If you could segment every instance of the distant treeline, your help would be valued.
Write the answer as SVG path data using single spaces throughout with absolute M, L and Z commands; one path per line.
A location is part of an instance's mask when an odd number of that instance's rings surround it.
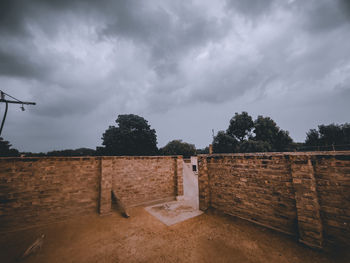
M 228 127 L 226 131 L 219 131 L 213 140 L 213 149 L 214 153 L 236 153 L 259 152 L 274 152 L 297 151 L 331 151 L 350 150 L 350 123 L 341 124 L 319 125 L 317 129 L 310 129 L 307 133 L 306 139 L 304 143 L 297 143 L 293 141 L 288 132 L 279 128 L 275 122 L 269 117 L 259 116 L 253 121 L 252 117 L 245 111 L 240 114 L 236 113 L 231 119 Z
M 302 143 L 294 142 L 287 131 L 280 129 L 275 122 L 270 117 L 258 116 L 255 121 L 246 111 L 241 113 L 236 113 L 231 119 L 228 127 L 226 131 L 219 131 L 213 139 L 212 144 L 214 153 L 231 153 L 264 152 L 303 151 L 331 151 L 350 150 L 350 123 L 341 124 L 319 125 L 317 129 L 310 129 L 306 134 L 306 140 Z M 60 150 L 56 150 L 45 153 L 20 152 L 12 148 L 9 142 L 0 137 L 0 157 L 12 157 L 16 156 L 31 157 L 58 156 L 102 156 L 139 155 L 182 155 L 186 157 L 198 154 L 205 154 L 209 153 L 209 148 L 200 149 L 196 149 L 194 145 L 180 140 L 172 140 L 168 144 L 161 148 L 157 148 L 157 140 L 156 131 L 152 129 L 146 120 L 139 116 L 131 114 L 119 115 L 116 121 L 117 126 L 110 126 L 102 136 L 102 146 L 98 146 L 96 149 L 85 148 Z
M 54 156 L 60 157 L 73 156 L 96 156 L 96 150 L 88 148 L 78 148 L 80 149 L 71 150 L 73 149 L 59 150 L 52 151 L 45 153 L 41 152 L 39 153 L 25 152 L 21 153 L 22 156 L 29 157 L 35 157 Z

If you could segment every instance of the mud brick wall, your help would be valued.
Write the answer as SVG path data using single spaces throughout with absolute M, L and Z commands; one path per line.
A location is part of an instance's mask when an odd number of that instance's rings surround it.
M 222 211 L 225 213 L 233 215 L 281 230 L 288 233 L 294 233 L 296 226 L 296 211 L 295 198 L 289 166 L 283 156 L 268 156 L 232 155 L 230 156 L 215 156 L 206 158 L 207 164 L 207 175 L 209 178 L 209 196 L 206 197 L 212 207 Z M 200 177 L 202 177 L 202 170 L 200 165 Z M 202 157 L 200 157 L 200 163 L 202 163 Z
M 199 155 L 199 187 L 200 209 L 204 210 L 211 207 L 221 211 L 298 237 L 301 242 L 312 247 L 322 248 L 329 243 L 350 245 L 350 152 L 314 152 L 310 153 L 271 153 L 251 154 Z
M 99 160 L 92 158 L 0 158 L 0 231 L 10 230 L 10 229 L 30 227 L 37 224 L 48 223 L 58 220 L 62 220 L 78 214 L 92 213 L 97 211 L 98 203 L 100 164 Z
M 348 153 L 343 155 L 329 156 L 313 156 L 312 161 L 313 165 L 319 204 L 320 208 L 320 214 L 322 221 L 324 239 L 335 244 L 341 242 L 350 245 L 350 154 Z
M 110 176 L 112 179 L 112 184 L 109 189 L 107 188 L 106 192 L 113 190 L 127 207 L 145 204 L 159 200 L 169 199 L 173 199 L 178 195 L 183 195 L 182 176 L 182 157 L 161 156 L 163 157 L 104 157 L 102 164 L 103 170 L 104 168 L 103 176 Z
M 73 216 L 91 213 L 109 214 L 111 210 L 111 190 L 115 189 L 127 206 L 132 206 L 167 198 L 173 199 L 178 195 L 183 195 L 182 176 L 182 156 L 166 157 L 83 157 L 7 158 L 0 158 L 0 232 L 4 232 L 67 219 Z

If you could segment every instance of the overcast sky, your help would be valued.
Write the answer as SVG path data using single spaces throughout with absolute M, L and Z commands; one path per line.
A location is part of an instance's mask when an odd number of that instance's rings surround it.
M 231 1 L 193 0 L 180 1 L 166 0 L 85 1 L 73 0 L 0 0 L 0 89 L 22 100 L 35 101 L 37 106 L 26 106 L 26 111 L 22 112 L 18 105 L 11 104 L 2 136 L 21 151 L 45 151 L 60 149 L 100 146 L 102 133 L 113 124 L 119 114 L 133 113 L 144 117 L 157 132 L 159 148 L 174 139 L 182 139 L 203 148 L 212 141 L 212 131 L 225 130 L 235 112 L 246 111 L 255 118 L 259 115 L 269 116 L 296 141 L 304 141 L 306 132 L 320 124 L 350 122 L 350 0 L 235 0 Z M 0 104 L 1 119 L 4 111 L 4 104 Z

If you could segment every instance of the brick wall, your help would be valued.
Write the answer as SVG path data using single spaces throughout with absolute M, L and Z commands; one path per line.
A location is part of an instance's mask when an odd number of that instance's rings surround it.
M 249 154 L 213 155 L 199 155 L 199 190 L 200 206 L 202 210 L 212 207 L 225 213 L 232 215 L 290 234 L 298 236 L 301 242 L 313 247 L 323 247 L 325 243 L 350 244 L 350 152 L 316 152 L 311 153 L 271 153 Z
M 155 201 L 166 198 L 173 198 L 177 195 L 182 195 L 182 156 L 178 157 L 69 157 L 65 158 L 59 157 L 37 158 L 0 158 L 0 232 L 29 227 L 40 224 L 44 224 L 68 218 L 74 215 L 93 213 L 98 211 L 102 214 L 108 214 L 111 210 L 111 191 L 113 187 L 127 206 L 136 205 L 147 202 Z
M 345 154 L 327 158 L 327 156 L 315 156 L 312 159 L 320 209 L 320 214 L 322 221 L 324 238 L 333 243 L 339 242 L 350 244 L 350 165 L 350 157 L 349 152 Z
M 28 227 L 45 222 L 48 223 L 60 219 L 64 219 L 73 215 L 89 213 L 97 211 L 98 203 L 100 164 L 99 160 L 92 158 L 0 158 L 0 231 L 2 231 L 18 227 Z
M 156 156 L 149 157 L 104 157 L 102 161 L 102 181 L 108 182 L 103 187 L 106 194 L 107 201 L 108 207 L 102 207 L 101 213 L 108 213 L 110 210 L 110 193 L 112 189 L 127 207 L 151 203 L 157 201 L 173 199 L 178 195 L 183 195 L 182 176 L 182 157 L 164 156 L 160 157 Z

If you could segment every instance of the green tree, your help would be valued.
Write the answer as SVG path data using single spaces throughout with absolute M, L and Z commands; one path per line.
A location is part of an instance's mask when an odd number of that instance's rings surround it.
M 229 126 L 226 132 L 227 134 L 228 135 L 237 139 L 241 142 L 246 138 L 249 136 L 251 131 L 254 126 L 254 123 L 251 116 L 246 112 L 242 112 L 241 114 L 235 113 L 235 117 L 231 118 Z
M 339 124 L 319 125 L 317 129 L 311 129 L 307 132 L 306 136 L 305 145 L 315 147 L 312 149 L 332 150 L 334 145 L 336 149 L 342 150 L 346 150 L 350 148 L 350 124 L 348 123 L 337 125 Z
M 308 146 L 319 146 L 320 144 L 320 135 L 318 131 L 319 130 L 314 129 L 310 129 L 308 133 L 307 131 L 307 136 L 305 141 L 305 145 Z
M 51 151 L 46 154 L 48 156 L 92 156 L 96 155 L 96 151 L 94 149 L 84 148 L 80 148 L 73 150 L 74 149 L 59 150 Z
M 277 136 L 279 129 L 274 121 L 269 117 L 258 116 L 254 123 L 254 131 L 255 135 L 254 140 L 260 141 L 264 141 L 269 143 L 272 145 L 274 141 Z
M 238 146 L 238 141 L 233 137 L 227 134 L 223 131 L 219 131 L 213 140 L 213 152 L 216 153 L 232 153 L 237 152 Z
M 289 135 L 289 131 L 279 130 L 273 144 L 274 151 L 282 152 L 285 151 L 291 151 L 295 150 L 295 145 L 292 139 Z
M 209 154 L 209 147 L 208 146 L 202 149 L 196 149 L 197 154 Z
M 268 142 L 251 140 L 247 140 L 242 142 L 239 147 L 239 152 L 247 153 L 262 152 L 268 152 L 272 150 L 271 146 Z
M 346 123 L 342 125 L 343 141 L 342 139 L 343 144 L 350 144 L 350 123 Z
M 119 126 L 110 126 L 105 132 L 102 137 L 104 147 L 98 147 L 98 153 L 104 155 L 150 155 L 155 155 L 158 151 L 157 146 L 157 142 L 156 131 L 150 127 L 147 120 L 142 117 L 132 114 L 128 114 L 126 115 L 119 115 L 116 122 Z
M 320 137 L 320 142 L 321 144 L 326 146 L 333 145 L 342 144 L 344 140 L 343 136 L 342 127 L 339 125 L 333 124 L 329 124 L 331 125 L 320 125 L 318 126 Z
M 0 138 L 0 157 L 15 157 L 19 156 L 19 153 L 17 149 L 12 149 L 11 147 L 12 145 L 7 141 L 5 141 L 1 136 Z
M 214 137 L 213 144 L 213 151 L 216 153 L 250 152 L 284 151 L 289 151 L 294 150 L 297 146 L 289 135 L 288 131 L 285 131 L 279 128 L 275 122 L 269 117 L 258 116 L 258 117 L 254 122 L 251 116 L 246 112 L 242 112 L 241 114 L 235 113 L 235 117 L 231 118 L 229 126 L 226 132 L 221 131 Z
M 183 155 L 184 157 L 188 157 L 192 156 L 196 154 L 196 150 L 195 145 L 184 142 L 181 141 L 183 140 L 174 140 L 172 141 L 171 141 L 166 145 L 164 147 L 160 149 L 160 153 L 164 155 Z
M 273 120 L 269 117 L 258 116 L 254 123 L 254 131 L 255 135 L 253 139 L 256 141 L 262 141 L 270 144 L 272 151 L 286 151 L 291 150 L 292 145 L 293 141 L 289 135 L 288 131 L 281 130 Z

